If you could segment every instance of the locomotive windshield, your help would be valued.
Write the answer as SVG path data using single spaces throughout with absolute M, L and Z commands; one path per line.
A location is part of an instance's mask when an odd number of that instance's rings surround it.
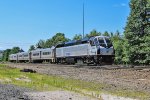
M 111 47 L 112 46 L 112 42 L 111 42 L 110 38 L 105 38 L 106 44 L 107 42 L 107 47 Z
M 100 37 L 98 38 L 99 44 L 100 46 L 104 47 L 108 47 L 108 48 L 112 46 L 112 42 L 111 42 L 110 38 L 104 37 L 105 38 L 101 37 Z
M 106 45 L 103 38 L 101 37 L 98 38 L 99 44 L 101 46 L 106 47 Z

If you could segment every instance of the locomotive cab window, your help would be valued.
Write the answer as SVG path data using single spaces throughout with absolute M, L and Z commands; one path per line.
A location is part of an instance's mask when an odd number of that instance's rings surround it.
M 94 41 L 90 40 L 90 44 L 91 46 L 95 46 Z
M 112 42 L 111 41 L 109 38 L 105 38 L 105 40 L 107 44 L 108 47 L 111 47 L 112 46 Z
M 105 47 L 106 45 L 103 38 L 99 37 L 98 39 L 99 43 L 100 46 Z
M 97 38 L 95 38 L 94 41 L 95 45 L 98 46 L 99 44 Z

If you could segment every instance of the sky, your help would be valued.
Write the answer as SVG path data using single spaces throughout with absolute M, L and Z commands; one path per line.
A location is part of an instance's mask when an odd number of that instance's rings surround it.
M 88 33 L 94 29 L 95 29 L 100 32 L 108 31 L 109 32 L 114 32 L 118 30 L 123 33 L 126 22 L 130 12 L 129 5 L 129 0 L 0 0 L 0 50 L 4 50 L 10 48 L 10 49 L 15 46 L 18 46 L 24 50 L 27 51 L 32 44 L 35 45 L 40 39 L 45 40 L 50 38 L 59 32 L 64 33 L 66 37 L 72 39 L 75 34 L 82 34 L 83 18 L 83 9 L 83 3 L 84 1 L 85 9 L 85 33 Z

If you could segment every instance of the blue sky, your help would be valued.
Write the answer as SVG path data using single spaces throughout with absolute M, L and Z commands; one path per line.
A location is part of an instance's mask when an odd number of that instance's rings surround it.
M 103 32 L 105 31 L 114 32 L 118 30 L 123 33 L 123 28 L 125 27 L 127 18 L 129 14 L 130 10 L 128 4 L 129 4 L 129 0 L 0 0 L 0 49 L 5 50 L 3 49 L 11 48 L 14 46 L 18 46 L 26 51 L 27 51 L 30 45 L 38 42 L 38 40 L 43 39 L 45 40 L 52 37 L 55 33 L 60 32 L 65 33 L 66 37 L 71 38 L 72 38 L 75 34 L 82 33 L 82 9 L 83 1 L 85 4 L 85 33 L 89 33 L 91 30 L 95 29 L 98 31 Z

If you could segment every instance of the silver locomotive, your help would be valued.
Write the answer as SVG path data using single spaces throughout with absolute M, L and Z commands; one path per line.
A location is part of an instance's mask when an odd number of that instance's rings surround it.
M 85 63 L 90 64 L 94 63 L 97 64 L 101 64 L 101 62 L 113 62 L 114 56 L 114 49 L 109 37 L 103 36 L 94 36 L 96 37 L 86 38 L 80 41 L 73 41 L 60 44 L 59 43 L 56 47 L 56 62 L 63 63 Z

